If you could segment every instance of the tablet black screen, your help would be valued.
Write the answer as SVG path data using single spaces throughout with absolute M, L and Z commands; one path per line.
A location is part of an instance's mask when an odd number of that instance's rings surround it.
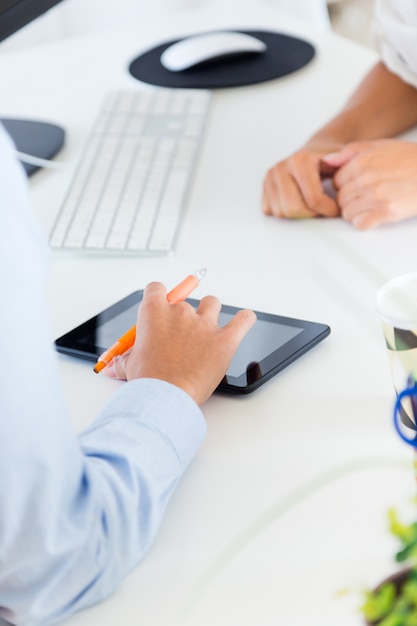
M 242 341 L 218 390 L 239 393 L 247 393 L 254 390 L 327 336 L 331 330 L 327 325 L 264 313 L 257 311 L 257 322 Z M 142 290 L 132 294 L 83 324 L 56 340 L 55 345 L 58 351 L 93 361 L 131 327 L 136 321 L 137 308 L 142 296 Z M 225 325 L 237 311 L 236 307 L 223 305 L 219 321 L 220 325 Z M 198 306 L 198 300 L 187 299 L 194 307 Z

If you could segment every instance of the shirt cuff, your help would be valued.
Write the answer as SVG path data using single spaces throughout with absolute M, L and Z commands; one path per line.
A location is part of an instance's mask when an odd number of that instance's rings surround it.
M 109 400 L 89 430 L 95 429 L 101 426 L 106 422 L 117 420 L 139 420 L 153 430 L 160 432 L 163 437 L 169 440 L 178 457 L 180 463 L 183 468 L 188 466 L 204 439 L 207 429 L 202 411 L 190 396 L 180 388 L 163 380 L 146 378 L 131 381 L 123 385 Z

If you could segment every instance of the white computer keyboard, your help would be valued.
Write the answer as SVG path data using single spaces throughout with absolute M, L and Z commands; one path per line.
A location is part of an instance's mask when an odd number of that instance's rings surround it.
M 197 158 L 211 101 L 211 92 L 203 90 L 158 89 L 147 91 L 118 91 L 108 94 L 87 142 L 81 159 L 50 235 L 51 248 L 85 252 L 147 255 L 152 254 L 168 254 L 174 248 Z

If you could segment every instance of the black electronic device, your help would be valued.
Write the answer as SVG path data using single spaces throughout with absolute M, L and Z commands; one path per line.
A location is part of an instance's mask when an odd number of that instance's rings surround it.
M 328 325 L 256 311 L 257 321 L 255 325 L 248 333 L 240 345 L 224 378 L 218 387 L 219 391 L 243 394 L 253 391 L 325 338 L 331 332 Z M 131 327 L 135 324 L 137 311 L 143 294 L 141 289 L 131 294 L 62 336 L 55 341 L 55 348 L 62 353 L 95 362 L 100 355 Z M 220 315 L 220 324 L 224 326 L 239 309 L 232 306 L 223 305 Z M 199 300 L 187 299 L 194 307 L 198 306 Z
M 8 120 L 1 120 L 15 143 L 17 150 L 42 159 L 51 159 L 63 145 L 65 133 L 61 126 L 37 120 L 6 119 Z M 3 0 L 0 4 L 0 42 L 31 22 L 63 0 Z M 26 172 L 29 176 L 39 169 L 39 165 L 24 164 Z
M 63 0 L 3 0 L 0 4 L 0 41 L 2 41 L 16 32 L 53 7 Z

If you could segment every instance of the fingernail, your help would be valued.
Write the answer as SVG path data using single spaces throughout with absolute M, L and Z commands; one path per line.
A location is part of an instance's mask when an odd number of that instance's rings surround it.
M 338 157 L 339 153 L 335 152 L 331 153 L 329 153 L 323 156 L 322 159 L 323 160 L 331 160 Z
M 364 217 L 359 215 L 360 216 L 355 217 L 351 222 L 354 227 L 358 229 L 361 229 L 364 221 Z
M 116 370 L 116 366 L 117 362 L 120 358 L 120 356 L 116 356 L 102 371 L 102 373 L 111 378 L 118 378 Z

